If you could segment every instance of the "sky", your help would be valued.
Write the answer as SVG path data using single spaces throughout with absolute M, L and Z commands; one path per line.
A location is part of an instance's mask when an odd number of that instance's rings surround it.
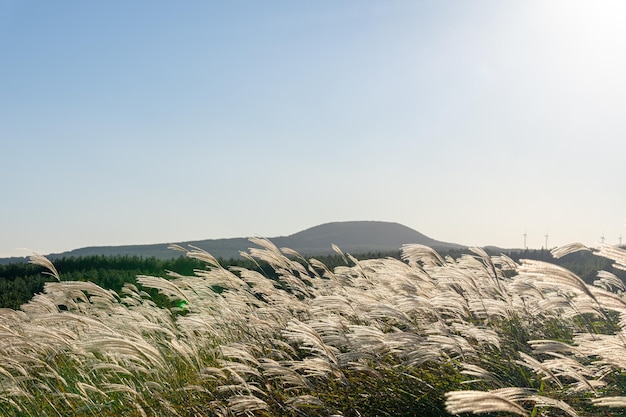
M 526 233 L 529 248 L 551 247 L 576 242 L 594 245 L 602 240 L 615 245 L 626 232 L 626 24 L 626 3 L 619 1 L 526 0 L 426 1 L 235 1 L 231 2 L 114 0 L 105 2 L 0 0 L 0 257 L 55 253 L 87 246 L 163 243 L 216 238 L 288 235 L 322 223 L 352 220 L 380 220 L 400 223 L 438 240 L 476 246 L 522 247 Z

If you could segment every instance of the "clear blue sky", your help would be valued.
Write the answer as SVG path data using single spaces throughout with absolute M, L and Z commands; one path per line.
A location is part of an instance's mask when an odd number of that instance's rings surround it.
M 595 245 L 604 233 L 607 243 L 616 243 L 626 227 L 626 3 L 618 1 L 297 1 L 20 1 L 0 0 L 0 256 L 58 252 L 85 246 L 171 242 L 207 238 L 287 235 L 324 222 L 348 220 L 379 220 L 400 222 L 436 239 L 470 245 L 520 247 L 527 232 L 529 247 L 541 248 L 547 231 L 550 246 L 578 241 Z

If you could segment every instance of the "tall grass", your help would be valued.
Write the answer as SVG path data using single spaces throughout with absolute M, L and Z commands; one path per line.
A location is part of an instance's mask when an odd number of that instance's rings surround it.
M 315 259 L 307 259 L 288 249 L 279 249 L 265 239 L 252 239 L 256 246 L 243 255 L 257 262 L 268 262 L 276 273 L 271 278 L 251 269 L 223 268 L 212 255 L 193 248 L 186 255 L 206 262 L 206 268 L 189 277 L 172 273 L 170 279 L 138 276 L 139 287 L 127 284 L 119 295 L 89 282 L 67 282 L 44 257 L 33 257 L 33 262 L 46 267 L 57 280 L 46 284 L 44 291 L 18 310 L 0 309 L 0 416 L 212 416 L 445 415 L 463 413 L 501 413 L 524 415 L 597 415 L 626 409 L 626 300 L 623 283 L 610 273 L 599 270 L 597 282 L 589 286 L 571 272 L 551 264 L 528 260 L 517 263 L 504 256 L 489 257 L 481 248 L 458 259 L 444 258 L 431 249 L 420 245 L 404 245 L 401 259 L 358 260 L 336 248 L 347 264 L 331 269 Z M 604 245 L 594 253 L 613 260 L 618 268 L 626 268 L 626 251 Z M 146 290 L 152 288 L 171 300 L 171 308 L 158 307 Z M 554 252 L 558 255 L 587 248 L 572 244 Z

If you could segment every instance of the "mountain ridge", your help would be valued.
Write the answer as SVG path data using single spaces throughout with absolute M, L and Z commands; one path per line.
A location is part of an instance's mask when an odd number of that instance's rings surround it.
M 413 229 L 396 222 L 372 221 L 344 221 L 325 223 L 305 229 L 287 236 L 270 237 L 269 240 L 279 247 L 287 247 L 296 251 L 305 256 L 316 256 L 333 254 L 332 244 L 337 245 L 343 252 L 355 254 L 398 251 L 404 244 L 414 243 L 426 245 L 438 250 L 461 249 L 463 245 L 435 240 Z M 253 245 L 247 237 L 234 238 L 210 239 L 154 244 L 107 246 L 90 246 L 59 253 L 45 255 L 51 259 L 66 257 L 91 256 L 90 255 L 155 257 L 161 259 L 169 259 L 179 257 L 180 253 L 168 247 L 173 244 L 185 247 L 194 246 L 207 251 L 217 258 L 240 258 L 240 251 L 245 251 Z M 0 263 L 22 262 L 29 258 L 1 258 Z

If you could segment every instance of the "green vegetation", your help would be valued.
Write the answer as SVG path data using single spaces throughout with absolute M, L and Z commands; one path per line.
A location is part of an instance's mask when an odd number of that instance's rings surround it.
M 164 260 L 153 257 L 89 255 L 91 256 L 65 257 L 54 260 L 54 264 L 64 281 L 87 281 L 92 282 L 106 289 L 111 289 L 119 293 L 126 283 L 137 285 L 136 276 L 141 275 L 152 275 L 167 278 L 170 270 L 182 275 L 193 275 L 194 270 L 204 268 L 205 264 L 200 260 L 184 256 Z M 43 291 L 45 282 L 51 281 L 50 277 L 41 273 L 41 267 L 25 262 L 21 263 L 0 264 L 0 308 L 8 308 L 17 309 L 34 295 Z M 626 281 L 626 272 L 613 268 L 610 260 L 595 256 L 590 252 L 577 252 L 556 260 L 547 250 L 528 250 L 504 253 L 516 262 L 522 259 L 532 259 L 555 263 L 569 269 L 588 283 L 593 283 L 598 270 L 609 271 Z M 246 259 L 227 259 L 217 258 L 218 262 L 225 268 L 238 267 L 259 271 L 268 276 L 275 276 L 274 270 L 265 262 L 256 262 Z M 328 256 L 323 256 L 315 258 L 330 269 L 347 264 L 339 254 Z M 361 260 L 392 257 L 399 260 L 402 254 L 398 251 L 386 253 L 362 253 L 354 256 Z M 441 254 L 456 259 L 471 252 L 468 250 L 451 250 Z
M 174 271 L 179 274 L 192 275 L 194 270 L 204 268 L 205 264 L 199 260 L 184 256 L 168 260 L 161 260 L 153 257 L 149 258 L 143 258 L 135 256 L 105 256 L 94 255 L 82 257 L 66 257 L 54 260 L 54 264 L 63 281 L 87 281 L 92 282 L 103 288 L 113 290 L 119 293 L 125 284 L 137 284 L 136 277 L 140 275 L 151 275 L 167 277 L 167 271 Z M 41 273 L 42 267 L 29 263 L 13 263 L 0 266 L 0 307 L 16 309 L 30 300 L 32 296 L 43 291 L 45 282 L 53 280 L 50 276 Z M 225 261 L 220 259 L 223 265 L 254 268 L 256 266 L 249 261 L 232 259 Z
M 626 409 L 626 296 L 623 281 L 609 270 L 598 272 L 591 283 L 555 263 L 577 262 L 577 256 L 619 270 L 626 269 L 626 251 L 606 246 L 594 253 L 562 251 L 552 262 L 488 254 L 480 249 L 446 258 L 422 245 L 405 245 L 399 259 L 393 256 L 358 259 L 340 252 L 328 259 L 305 259 L 290 251 L 280 250 L 267 241 L 257 239 L 243 262 L 226 266 L 205 252 L 191 251 L 175 265 L 134 258 L 101 259 L 95 258 L 50 261 L 36 256 L 33 264 L 20 266 L 26 273 L 12 279 L 27 277 L 44 266 L 50 271 L 42 291 L 17 309 L 0 308 L 0 415 L 7 416 L 237 416 L 373 416 L 449 415 L 469 412 L 569 416 L 621 415 Z M 165 268 L 149 274 L 150 268 Z M 165 276 L 164 269 L 176 271 Z

